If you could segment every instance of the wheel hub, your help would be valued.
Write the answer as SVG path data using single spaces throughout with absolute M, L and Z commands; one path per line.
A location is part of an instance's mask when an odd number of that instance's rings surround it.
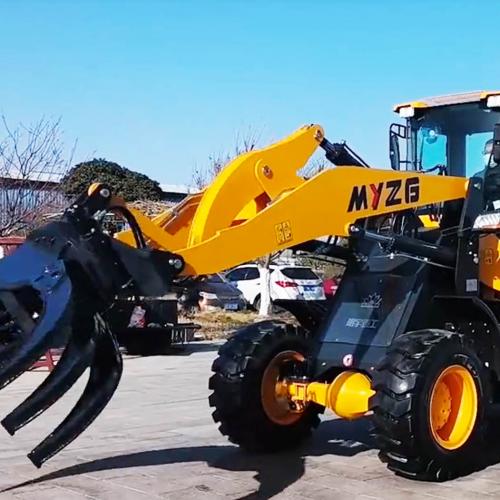
M 445 449 L 452 450 L 459 448 L 465 444 L 473 431 L 477 416 L 478 398 L 476 384 L 470 371 L 462 365 L 452 365 L 443 370 L 439 375 L 432 389 L 429 406 L 429 422 L 432 435 L 436 442 Z
M 432 424 L 434 429 L 439 430 L 445 425 L 449 418 L 451 411 L 451 395 L 449 387 L 445 383 L 441 382 L 436 387 L 434 395 L 431 403 L 432 413 Z
M 289 393 L 286 382 L 282 376 L 283 367 L 288 363 L 292 362 L 299 363 L 304 362 L 305 358 L 300 352 L 290 350 L 281 352 L 274 357 L 268 365 L 265 370 L 262 378 L 261 391 L 262 406 L 268 417 L 274 422 L 281 425 L 291 425 L 300 419 L 304 409 L 293 404 L 289 397 Z

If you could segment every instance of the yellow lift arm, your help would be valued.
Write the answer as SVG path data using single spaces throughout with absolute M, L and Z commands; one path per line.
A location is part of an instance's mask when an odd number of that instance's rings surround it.
M 325 138 L 323 130 L 319 125 L 310 125 L 301 128 L 285 139 L 266 148 L 243 154 L 229 163 L 203 192 L 190 196 L 171 210 L 151 220 L 136 210 L 131 210 L 148 242 L 154 247 L 171 251 L 182 256 L 185 262 L 184 275 L 198 275 L 219 272 L 264 255 L 324 236 L 349 236 L 349 226 L 359 219 L 466 197 L 468 180 L 461 177 L 435 176 L 421 173 L 343 166 L 325 170 L 307 180 L 297 174 Z M 116 235 L 120 240 L 133 245 L 133 238 L 129 230 Z

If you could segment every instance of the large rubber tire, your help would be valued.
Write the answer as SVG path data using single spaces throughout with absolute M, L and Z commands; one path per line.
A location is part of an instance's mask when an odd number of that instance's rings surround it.
M 373 377 L 373 387 L 376 392 L 369 403 L 373 412 L 374 436 L 380 449 L 379 457 L 394 473 L 410 478 L 431 481 L 443 481 L 467 474 L 482 467 L 488 424 L 486 415 L 490 394 L 490 375 L 465 336 L 459 333 L 440 330 L 424 330 L 407 333 L 395 339 Z M 447 367 L 456 365 L 466 368 L 472 377 L 477 392 L 477 415 L 472 431 L 466 441 L 456 449 L 444 449 L 434 437 L 431 429 L 430 400 L 435 382 Z
M 318 426 L 320 420 L 318 414 L 323 412 L 323 408 L 314 404 L 309 404 L 297 420 L 289 425 L 281 425 L 269 418 L 263 406 L 261 391 L 261 386 L 265 369 L 279 353 L 292 350 L 300 353 L 306 357 L 310 349 L 310 343 L 304 330 L 295 326 L 275 321 L 263 321 L 242 328 L 220 348 L 218 358 L 214 361 L 212 369 L 214 373 L 210 379 L 209 388 L 213 391 L 209 399 L 210 406 L 215 408 L 213 416 L 215 422 L 220 423 L 219 430 L 232 442 L 249 451 L 268 452 L 279 451 L 296 446 L 310 435 L 312 429 Z

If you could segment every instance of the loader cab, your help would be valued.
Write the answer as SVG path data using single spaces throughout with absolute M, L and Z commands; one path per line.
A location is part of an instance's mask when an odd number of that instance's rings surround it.
M 405 123 L 393 123 L 390 128 L 390 159 L 392 168 L 398 170 L 407 170 L 426 171 L 430 173 L 470 177 L 485 169 L 485 145 L 493 136 L 494 125 L 500 122 L 500 92 L 475 92 L 428 98 L 396 106 L 394 110 Z

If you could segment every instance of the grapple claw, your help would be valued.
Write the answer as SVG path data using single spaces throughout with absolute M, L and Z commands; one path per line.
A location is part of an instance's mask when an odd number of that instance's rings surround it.
M 173 276 L 181 270 L 171 263 L 181 261 L 172 253 L 144 248 L 133 248 L 114 240 L 100 231 L 95 215 L 109 208 L 111 198 L 109 188 L 102 186 L 83 196 L 67 210 L 60 221 L 49 224 L 31 234 L 23 245 L 10 256 L 0 260 L 0 390 L 28 369 L 50 348 L 65 346 L 62 356 L 51 373 L 29 397 L 2 420 L 3 426 L 11 435 L 42 413 L 69 390 L 90 365 L 89 380 L 80 398 L 63 422 L 27 456 L 38 467 L 70 443 L 90 425 L 106 406 L 118 386 L 122 371 L 122 360 L 118 345 L 102 316 L 119 294 L 142 295 L 161 295 L 167 292 Z
M 96 314 L 94 335 L 95 349 L 88 382 L 82 395 L 72 410 L 62 423 L 27 456 L 36 467 L 40 467 L 43 463 L 70 443 L 89 426 L 105 407 L 117 388 L 122 372 L 122 358 L 116 340 L 100 316 Z

